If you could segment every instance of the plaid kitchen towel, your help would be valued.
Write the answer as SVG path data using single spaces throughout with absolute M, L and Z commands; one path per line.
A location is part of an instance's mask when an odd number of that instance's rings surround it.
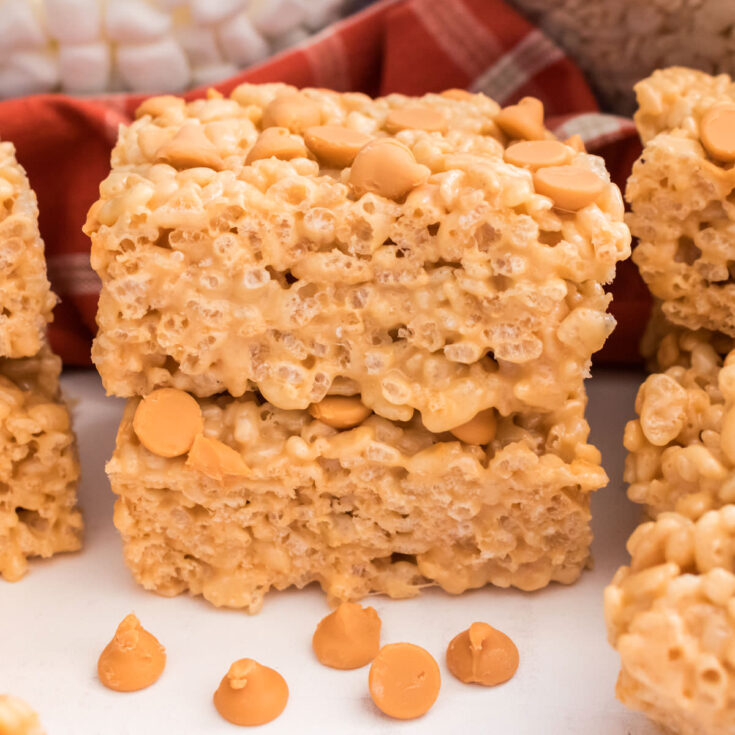
M 604 156 L 616 182 L 622 186 L 641 149 L 631 120 L 602 114 L 581 72 L 559 47 L 501 0 L 383 0 L 334 25 L 304 43 L 215 86 L 225 95 L 241 82 L 285 82 L 298 86 L 328 87 L 339 91 L 358 90 L 374 96 L 397 92 L 415 95 L 456 87 L 487 94 L 505 106 L 529 94 L 542 99 L 546 108 L 548 127 L 562 137 L 580 133 L 590 151 Z M 39 95 L 0 102 L 0 137 L 13 142 L 39 199 L 41 231 L 46 243 L 49 277 L 61 298 L 50 333 L 51 344 L 69 365 L 88 365 L 99 283 L 89 264 L 89 241 L 80 231 L 89 207 L 97 197 L 99 182 L 108 174 L 110 153 L 120 125 L 130 122 L 142 95 L 111 95 L 86 99 L 58 95 Z M 638 342 L 649 304 L 648 294 L 630 261 L 619 267 L 612 310 L 620 324 L 597 361 L 624 363 L 638 361 Z M 205 94 L 204 88 L 187 93 L 190 99 Z

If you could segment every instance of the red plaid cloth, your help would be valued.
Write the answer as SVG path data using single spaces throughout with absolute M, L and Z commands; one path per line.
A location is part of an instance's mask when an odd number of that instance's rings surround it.
M 416 95 L 457 87 L 485 93 L 504 105 L 530 94 L 544 100 L 548 126 L 563 138 L 578 132 L 591 151 L 604 155 L 615 180 L 621 187 L 641 149 L 631 121 L 600 113 L 589 87 L 576 65 L 548 37 L 499 0 L 385 0 L 319 34 L 312 40 L 216 86 L 225 95 L 241 82 L 285 82 L 298 86 L 328 87 L 339 91 L 359 90 L 374 96 L 397 92 Z M 129 123 L 143 96 L 113 95 L 92 99 L 80 99 L 59 95 L 41 95 L 0 102 L 0 137 L 13 142 L 39 199 L 41 232 L 45 240 L 50 280 L 61 298 L 50 333 L 51 344 L 69 365 L 88 365 L 99 283 L 88 262 L 89 240 L 80 232 L 88 209 L 98 196 L 98 184 L 109 171 L 109 157 L 120 124 Z M 638 342 L 649 305 L 649 296 L 630 261 L 619 267 L 612 310 L 620 325 L 597 360 L 622 363 L 638 361 Z M 204 94 L 204 88 L 188 93 L 189 99 Z

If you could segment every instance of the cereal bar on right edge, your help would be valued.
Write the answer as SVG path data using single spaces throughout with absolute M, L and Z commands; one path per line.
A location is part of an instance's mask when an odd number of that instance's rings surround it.
M 675 67 L 658 71 L 636 85 L 639 107 L 635 119 L 645 147 L 628 181 L 626 192 L 632 211 L 627 220 L 633 235 L 640 239 L 632 257 L 653 295 L 661 301 L 663 313 L 670 322 L 694 330 L 705 328 L 735 336 L 735 154 L 735 85 L 727 75 L 712 77 L 702 72 Z
M 656 520 L 639 526 L 628 541 L 631 564 L 621 568 L 605 592 L 604 608 L 610 643 L 619 651 L 622 666 L 617 685 L 617 696 L 628 706 L 643 713 L 672 732 L 681 735 L 731 735 L 735 730 L 735 505 L 727 505 L 718 510 L 708 511 L 696 523 L 677 513 L 662 513 Z

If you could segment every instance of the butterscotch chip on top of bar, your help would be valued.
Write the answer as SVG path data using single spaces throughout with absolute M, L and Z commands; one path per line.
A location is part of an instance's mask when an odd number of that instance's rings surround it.
M 645 145 L 627 185 L 626 196 L 632 207 L 628 220 L 632 233 L 640 240 L 632 256 L 654 296 L 661 301 L 663 313 L 673 323 L 694 330 L 705 328 L 735 336 L 735 208 L 733 193 L 735 186 L 735 86 L 727 75 L 713 76 L 677 67 L 658 71 L 635 86 L 639 103 L 636 123 Z
M 27 571 L 27 558 L 37 556 L 48 557 L 56 553 L 80 549 L 81 543 L 82 519 L 75 505 L 79 465 L 68 410 L 59 394 L 60 360 L 45 346 L 36 357 L 21 359 L 0 358 L 0 488 L 4 489 L 0 494 L 0 576 L 9 581 L 16 581 Z
M 637 417 L 626 425 L 624 443 L 629 453 L 626 458 L 624 479 L 629 483 L 628 494 L 633 501 L 644 504 L 650 516 L 674 510 L 694 520 L 707 511 L 735 502 L 735 367 L 735 342 L 731 337 L 702 330 L 695 332 L 665 325 L 656 317 L 644 343 L 653 372 L 640 387 L 635 406 Z
M 356 600 L 374 591 L 401 598 L 416 595 L 425 585 L 437 585 L 454 594 L 489 583 L 534 591 L 553 581 L 573 583 L 589 560 L 589 494 L 607 482 L 598 451 L 586 442 L 589 429 L 584 419 L 585 398 L 579 395 L 555 412 L 498 416 L 494 432 L 470 437 L 485 443 L 469 444 L 448 433 L 431 434 L 416 416 L 406 423 L 392 422 L 373 413 L 351 428 L 339 429 L 302 410 L 282 410 L 249 393 L 239 398 L 224 396 L 199 400 L 205 427 L 187 455 L 167 458 L 146 449 L 137 436 L 135 419 L 141 399 L 129 400 L 118 434 L 116 450 L 106 468 L 117 499 L 114 522 L 123 536 L 125 558 L 136 579 L 145 587 L 170 596 L 188 590 L 218 605 L 258 610 L 267 591 L 318 582 L 331 600 Z
M 41 348 L 47 322 L 51 321 L 55 299 L 47 279 L 43 244 L 38 227 L 38 211 L 35 193 L 31 189 L 25 172 L 16 160 L 14 146 L 8 142 L 0 142 L 0 357 L 27 357 L 35 355 Z
M 480 410 L 493 407 L 503 413 L 555 410 L 575 393 L 614 324 L 602 284 L 612 280 L 616 263 L 630 254 L 620 192 L 610 181 L 601 159 L 552 139 L 543 126 L 543 105 L 530 98 L 504 110 L 484 95 L 391 96 L 374 100 L 360 94 L 268 84 L 239 86 L 229 97 L 188 102 L 170 96 L 146 101 L 133 124 L 122 129 L 112 156 L 112 169 L 89 213 L 85 230 L 92 238 L 92 263 L 103 282 L 93 356 L 108 392 L 122 396 L 144 395 L 159 387 L 175 387 L 203 398 L 224 391 L 238 397 L 256 388 L 274 407 L 303 410 L 327 397 L 360 394 L 364 404 L 384 418 L 407 422 L 417 409 L 429 430 L 443 432 L 466 423 Z
M 605 615 L 610 642 L 620 654 L 621 670 L 617 684 L 617 694 L 624 704 L 645 714 L 670 732 L 685 735 L 728 735 L 735 731 L 735 504 L 705 514 L 695 523 L 677 513 L 662 513 L 655 522 L 644 523 L 635 530 L 628 543 L 632 563 L 619 570 L 605 593 Z

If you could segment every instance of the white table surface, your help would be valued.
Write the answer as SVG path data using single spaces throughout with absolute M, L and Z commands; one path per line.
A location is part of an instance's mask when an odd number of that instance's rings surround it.
M 258 616 L 216 608 L 196 597 L 161 598 L 136 586 L 123 564 L 119 537 L 112 523 L 112 498 L 103 465 L 111 453 L 123 402 L 105 397 L 95 373 L 73 372 L 64 376 L 64 389 L 75 400 L 75 426 L 79 437 L 83 474 L 79 497 L 87 521 L 84 551 L 34 563 L 28 576 L 17 584 L 0 583 L 0 691 L 23 697 L 37 709 L 50 735 L 233 735 L 242 730 L 219 719 L 210 699 L 232 660 L 249 656 L 282 672 L 290 688 L 290 700 L 282 716 L 257 731 L 270 734 L 389 733 L 527 735 L 650 735 L 658 732 L 643 717 L 629 712 L 613 697 L 619 658 L 606 642 L 601 593 L 617 567 L 627 560 L 623 544 L 639 518 L 639 510 L 626 500 L 622 479 L 622 434 L 641 376 L 635 373 L 599 372 L 589 384 L 592 439 L 600 447 L 611 482 L 593 501 L 596 567 L 572 587 L 556 585 L 534 594 L 488 588 L 453 597 L 434 589 L 412 600 L 369 599 L 383 620 L 382 642 L 410 641 L 429 649 L 442 669 L 442 689 L 434 708 L 420 720 L 399 723 L 381 715 L 373 706 L 367 690 L 367 668 L 345 673 L 320 666 L 313 656 L 310 643 L 315 625 L 329 610 L 319 588 L 270 594 Z M 168 660 L 163 676 L 152 688 L 124 695 L 106 690 L 96 679 L 96 660 L 120 620 L 132 610 L 167 648 Z M 452 636 L 477 619 L 491 623 L 511 636 L 520 650 L 521 666 L 510 683 L 493 689 L 463 685 L 449 675 L 444 662 L 445 647 Z

